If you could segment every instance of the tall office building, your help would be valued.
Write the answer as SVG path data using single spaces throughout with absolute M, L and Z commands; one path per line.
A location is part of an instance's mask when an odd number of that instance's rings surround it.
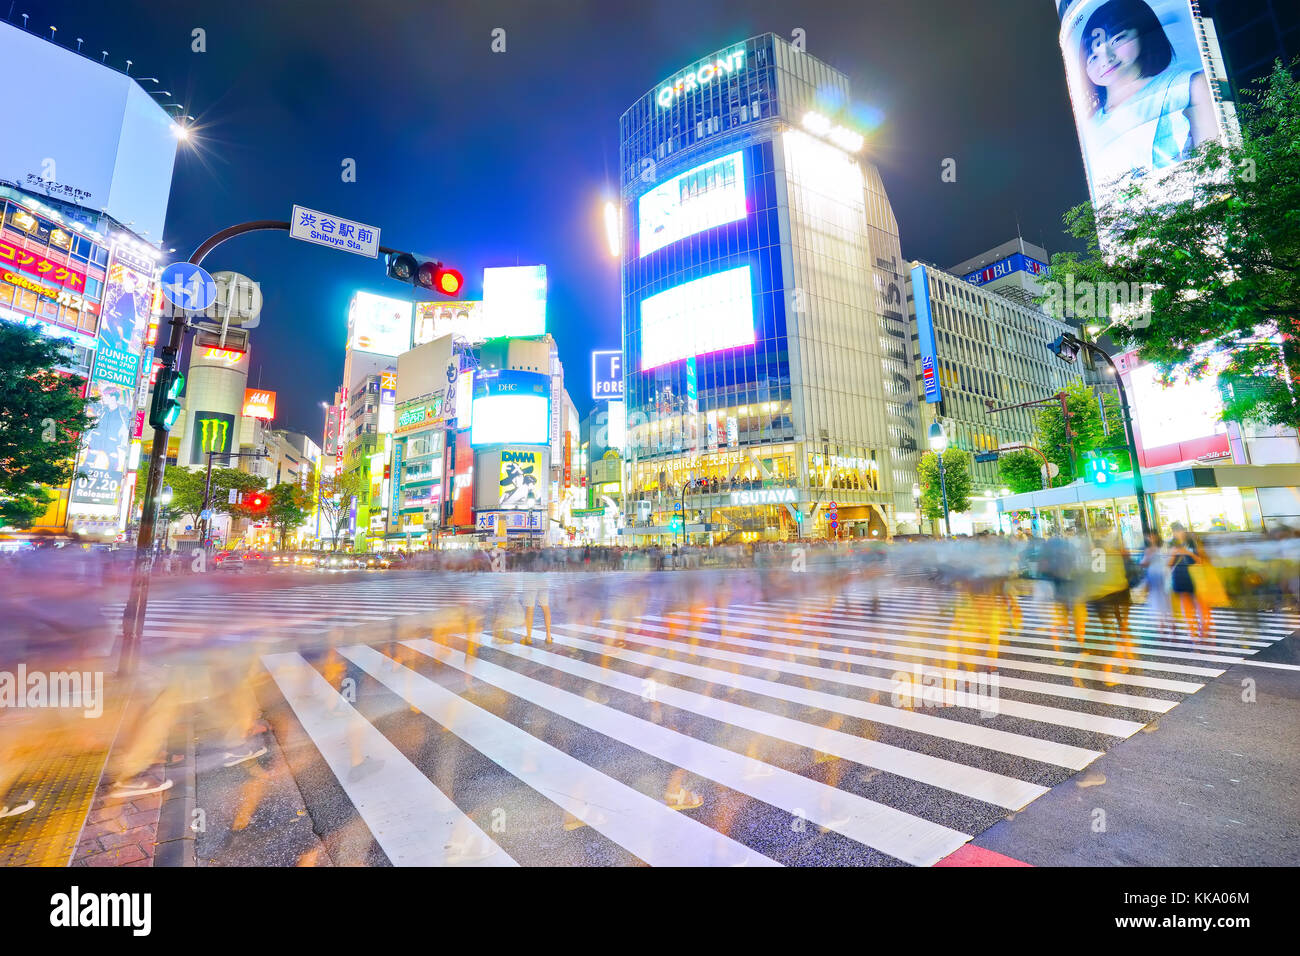
M 918 262 L 912 264 L 907 299 L 916 330 L 916 350 L 922 359 L 914 382 L 919 401 L 928 403 L 924 420 L 943 420 L 949 444 L 975 455 L 1014 444 L 1035 445 L 1035 408 L 1023 408 L 991 414 L 990 409 L 1048 398 L 1064 388 L 1078 372 L 1055 358 L 1046 345 L 1071 327 L 1017 298 L 1018 286 L 1000 292 L 972 283 L 968 277 Z M 1002 486 L 996 461 L 972 462 L 972 508 L 951 518 L 953 533 L 974 533 L 1000 530 L 996 500 Z
M 714 52 L 652 86 L 620 119 L 623 242 L 622 329 L 629 469 L 629 534 L 668 535 L 685 484 L 686 533 L 716 541 L 779 539 L 828 533 L 827 503 L 838 503 L 839 533 L 884 537 L 893 527 L 897 510 L 910 508 L 919 423 L 911 381 L 904 276 L 896 222 L 876 168 L 863 157 L 864 140 L 844 119 L 850 92 L 847 76 L 771 33 Z
M 1285 63 L 1300 55 L 1300 5 L 1291 0 L 1199 0 L 1200 11 L 1212 25 L 1222 51 L 1229 78 L 1236 93 L 1249 88 L 1252 82 L 1270 73 L 1275 60 L 1280 59 Z

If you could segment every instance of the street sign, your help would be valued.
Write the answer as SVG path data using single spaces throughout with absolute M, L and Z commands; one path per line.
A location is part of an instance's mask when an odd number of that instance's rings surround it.
M 176 262 L 165 267 L 161 274 L 160 281 L 164 297 L 175 306 L 188 311 L 204 311 L 217 299 L 217 288 L 212 276 L 199 266 L 188 262 Z
M 236 504 L 238 500 L 238 490 L 234 488 L 228 489 L 228 504 Z
M 293 238 L 373 258 L 378 258 L 380 232 L 379 228 L 303 207 L 294 204 L 290 224 L 290 234 Z
M 211 509 L 203 509 L 200 514 L 200 520 L 205 521 L 209 521 L 212 517 L 212 513 Z
M 996 461 L 999 459 L 999 452 L 986 452 L 984 453 L 979 453 L 974 456 L 974 460 L 976 463 L 980 463 Z

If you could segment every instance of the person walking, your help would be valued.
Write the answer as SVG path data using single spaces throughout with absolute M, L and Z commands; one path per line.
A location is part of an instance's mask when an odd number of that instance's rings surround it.
M 1146 588 L 1146 604 L 1156 621 L 1160 634 L 1170 636 L 1174 634 L 1170 588 L 1169 554 L 1155 533 L 1147 535 L 1146 547 L 1141 562 L 1144 583 Z

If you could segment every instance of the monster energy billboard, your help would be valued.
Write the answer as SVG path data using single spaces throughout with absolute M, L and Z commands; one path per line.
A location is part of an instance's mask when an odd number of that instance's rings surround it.
M 235 416 L 225 413 L 200 411 L 195 414 L 191 460 L 196 463 L 206 464 L 208 451 L 226 455 L 231 452 L 235 420 Z

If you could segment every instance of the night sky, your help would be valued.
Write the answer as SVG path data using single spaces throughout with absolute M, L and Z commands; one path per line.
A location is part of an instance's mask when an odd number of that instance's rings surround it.
M 849 75 L 855 104 L 881 115 L 865 153 L 879 166 L 900 224 L 903 256 L 950 265 L 1021 233 L 1054 253 L 1068 246 L 1060 216 L 1087 195 L 1056 37 L 1057 20 L 1050 0 L 873 0 L 869 3 L 688 1 L 515 3 L 339 2 L 37 2 L 0 0 L 0 14 L 45 35 L 54 24 L 60 44 L 92 52 L 139 77 L 155 77 L 198 119 L 200 147 L 178 152 L 164 243 L 184 259 L 207 236 L 240 220 L 287 219 L 294 202 L 381 227 L 383 244 L 441 258 L 467 276 L 466 298 L 479 298 L 484 266 L 546 263 L 550 282 L 548 317 L 579 412 L 589 411 L 589 350 L 619 346 L 619 271 L 604 242 L 602 202 L 617 195 L 618 118 L 642 93 L 695 59 L 756 34 L 804 29 L 807 51 Z M 381 263 L 268 233 L 237 238 L 207 258 L 208 270 L 238 270 L 261 282 L 266 303 L 255 335 L 249 384 L 279 390 L 278 424 L 320 438 L 324 402 L 341 381 L 348 298 L 358 288 L 401 297 L 410 289 L 386 278 Z M 191 30 L 206 29 L 207 53 L 191 52 Z M 506 53 L 491 53 L 491 32 L 506 29 Z M 343 159 L 356 159 L 357 182 L 341 182 Z M 941 163 L 956 159 L 957 182 L 941 182 Z

